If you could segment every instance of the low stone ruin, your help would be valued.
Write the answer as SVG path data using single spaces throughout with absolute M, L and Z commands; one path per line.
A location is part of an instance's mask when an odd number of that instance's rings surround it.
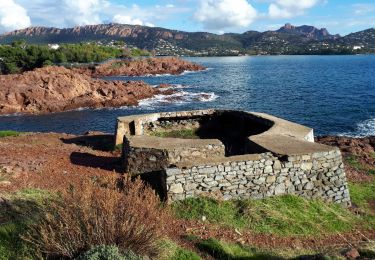
M 293 194 L 309 198 L 317 198 L 342 204 L 346 206 L 350 205 L 350 198 L 340 151 L 335 147 L 314 143 L 313 129 L 262 113 L 210 109 L 204 110 L 159 113 L 121 117 L 117 119 L 116 144 L 123 144 L 123 154 L 122 159 L 127 173 L 141 176 L 157 189 L 162 198 L 172 201 L 199 196 L 208 196 L 226 200 L 231 199 L 262 198 L 285 194 Z M 177 135 L 187 130 L 191 135 L 180 137 Z M 174 132 L 177 136 L 167 137 Z

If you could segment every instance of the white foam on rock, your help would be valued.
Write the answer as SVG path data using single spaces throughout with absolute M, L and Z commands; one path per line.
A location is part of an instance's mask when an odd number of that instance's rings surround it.
M 155 95 L 154 97 L 142 100 L 139 103 L 139 107 L 146 108 L 153 108 L 156 106 L 172 104 L 183 104 L 193 102 L 211 102 L 217 99 L 218 97 L 215 93 L 211 92 L 205 92 L 193 93 L 185 91 L 180 91 L 170 95 Z
M 358 123 L 355 130 L 351 132 L 346 132 L 338 134 L 340 136 L 359 137 L 375 136 L 375 117 L 373 118 L 371 118 Z

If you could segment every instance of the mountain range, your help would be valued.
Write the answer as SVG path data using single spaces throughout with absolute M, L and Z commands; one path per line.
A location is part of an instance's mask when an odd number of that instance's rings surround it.
M 45 44 L 75 43 L 93 41 L 105 45 L 111 45 L 115 41 L 124 41 L 128 46 L 144 49 L 155 50 L 157 55 L 184 55 L 199 56 L 222 55 L 263 54 L 342 54 L 365 53 L 375 53 L 375 29 L 373 28 L 343 36 L 330 34 L 326 28 L 319 29 L 309 25 L 296 26 L 288 24 L 275 31 L 260 32 L 256 31 L 249 31 L 242 33 L 228 33 L 220 35 L 206 32 L 188 32 L 155 27 L 150 27 L 134 25 L 116 24 L 106 24 L 79 26 L 72 28 L 31 27 L 6 33 L 0 36 L 0 44 L 8 44 L 16 40 L 23 39 L 30 43 Z

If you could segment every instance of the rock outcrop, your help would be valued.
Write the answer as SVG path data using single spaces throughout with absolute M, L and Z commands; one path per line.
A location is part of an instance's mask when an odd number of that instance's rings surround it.
M 78 73 L 72 70 L 63 67 L 51 66 L 20 74 L 14 75 L 4 75 L 0 76 L 0 114 L 21 113 L 31 113 L 35 114 L 64 111 L 80 108 L 88 108 L 115 107 L 133 105 L 137 105 L 139 100 L 152 97 L 157 94 L 168 94 L 168 91 L 162 91 L 158 89 L 139 81 L 107 81 L 98 79 L 94 79 L 87 75 Z
M 320 143 L 339 147 L 344 155 L 354 155 L 358 156 L 363 163 L 374 166 L 375 164 L 375 156 L 374 158 L 375 150 L 375 136 L 371 136 L 360 138 L 356 138 L 340 136 L 323 136 L 316 139 Z
M 187 71 L 198 71 L 206 69 L 203 66 L 181 59 L 174 57 L 168 57 L 164 58 L 148 58 L 136 60 L 113 60 L 99 65 L 92 68 L 82 68 L 76 69 L 76 71 L 88 74 L 95 77 L 112 76 L 141 76 L 146 75 L 169 74 L 177 75 Z

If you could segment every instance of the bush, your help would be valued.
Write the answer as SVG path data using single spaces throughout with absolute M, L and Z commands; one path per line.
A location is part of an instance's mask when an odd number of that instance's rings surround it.
M 122 251 L 131 250 L 137 254 L 153 256 L 157 255 L 159 248 L 158 240 L 162 237 L 163 228 L 167 215 L 166 209 L 160 205 L 160 200 L 152 189 L 148 187 L 139 179 L 132 181 L 127 177 L 121 181 L 121 191 L 117 186 L 107 182 L 99 184 L 86 181 L 64 192 L 60 200 L 54 200 L 49 206 L 43 215 L 40 222 L 30 226 L 30 230 L 24 239 L 37 247 L 39 251 L 49 256 L 70 257 L 75 257 L 88 250 L 93 246 L 104 245 L 115 245 Z
M 84 253 L 79 257 L 76 259 L 81 260 L 141 260 L 144 259 L 140 256 L 131 251 L 127 251 L 125 254 L 121 254 L 119 250 L 116 246 L 108 246 L 103 245 L 99 246 L 96 246 L 92 248 L 88 251 Z

